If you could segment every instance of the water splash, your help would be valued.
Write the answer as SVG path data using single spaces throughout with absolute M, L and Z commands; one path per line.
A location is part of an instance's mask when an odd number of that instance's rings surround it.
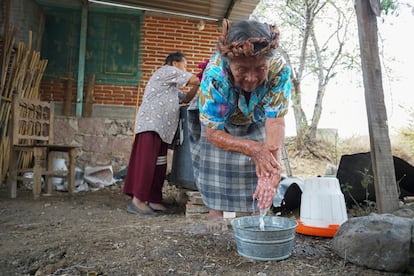
M 264 209 L 260 209 L 259 226 L 260 230 L 263 231 L 264 231 L 265 225 L 264 218 L 266 215 L 269 209 L 270 208 L 266 208 Z

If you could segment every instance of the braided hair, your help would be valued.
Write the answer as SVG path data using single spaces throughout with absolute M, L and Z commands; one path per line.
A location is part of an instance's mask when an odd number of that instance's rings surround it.
M 262 56 L 266 58 L 269 58 L 273 56 L 273 50 L 279 46 L 279 31 L 276 26 L 251 20 L 244 20 L 232 25 L 230 21 L 224 18 L 222 26 L 222 34 L 219 39 L 217 47 L 223 58 L 231 58 L 243 56 L 247 57 L 254 56 Z

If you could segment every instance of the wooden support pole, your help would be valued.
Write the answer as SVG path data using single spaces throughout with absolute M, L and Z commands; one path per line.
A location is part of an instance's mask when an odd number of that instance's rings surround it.
M 81 27 L 80 32 L 79 55 L 78 67 L 77 88 L 76 111 L 76 116 L 78 117 L 82 116 L 82 112 L 83 106 L 82 107 L 83 91 L 84 83 L 85 65 L 86 49 L 87 29 L 88 7 L 88 1 L 82 1 L 83 3 L 81 13 Z
M 357 17 L 358 31 L 360 47 L 361 65 L 363 77 L 370 140 L 371 154 L 377 210 L 380 214 L 385 213 L 391 213 L 399 208 L 399 203 L 393 158 L 388 128 L 388 122 L 386 110 L 382 83 L 381 64 L 379 57 L 377 18 L 380 14 L 380 1 L 360 1 L 355 1 L 355 8 Z
M 64 97 L 64 112 L 63 112 L 65 116 L 71 116 L 72 114 L 72 95 L 73 81 L 73 77 L 72 73 L 68 73 L 67 79 L 66 82 L 66 87 Z
M 83 113 L 83 117 L 90 117 L 92 116 L 93 106 L 93 97 L 94 93 L 95 81 L 96 77 L 95 74 L 90 74 L 88 77 L 87 87 L 85 95 L 85 99 Z

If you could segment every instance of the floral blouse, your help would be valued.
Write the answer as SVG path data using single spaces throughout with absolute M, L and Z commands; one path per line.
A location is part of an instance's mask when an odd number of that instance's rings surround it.
M 146 86 L 142 103 L 137 114 L 136 123 L 136 133 L 140 133 L 148 131 L 152 131 L 157 132 L 162 140 L 166 143 L 171 143 L 173 139 L 178 126 L 180 107 L 180 102 L 185 98 L 186 94 L 181 91 L 178 87 L 183 87 L 187 84 L 193 74 L 189 72 L 184 72 L 174 66 L 165 65 L 154 72 Z
M 225 122 L 230 122 L 236 125 L 242 125 L 262 121 L 266 118 L 274 118 L 284 116 L 287 112 L 291 93 L 290 78 L 290 69 L 280 55 L 274 56 L 271 61 L 268 75 L 264 83 L 250 93 L 250 99 L 247 99 L 241 89 L 233 84 L 233 78 L 228 65 L 217 52 L 211 58 L 209 63 L 204 71 L 202 81 L 200 86 L 201 90 L 199 98 L 200 121 L 207 126 L 211 128 L 220 130 L 224 129 Z

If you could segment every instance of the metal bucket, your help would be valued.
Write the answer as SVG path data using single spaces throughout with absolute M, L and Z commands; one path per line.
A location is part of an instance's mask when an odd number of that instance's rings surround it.
M 237 250 L 240 255 L 249 259 L 262 261 L 277 260 L 282 260 L 288 258 L 292 253 L 292 249 L 294 245 L 296 228 L 298 224 L 295 220 L 283 217 L 271 216 L 264 216 L 264 222 L 265 226 L 264 230 L 260 230 L 259 225 L 259 216 L 247 216 L 233 219 L 231 222 L 235 239 L 236 240 Z

